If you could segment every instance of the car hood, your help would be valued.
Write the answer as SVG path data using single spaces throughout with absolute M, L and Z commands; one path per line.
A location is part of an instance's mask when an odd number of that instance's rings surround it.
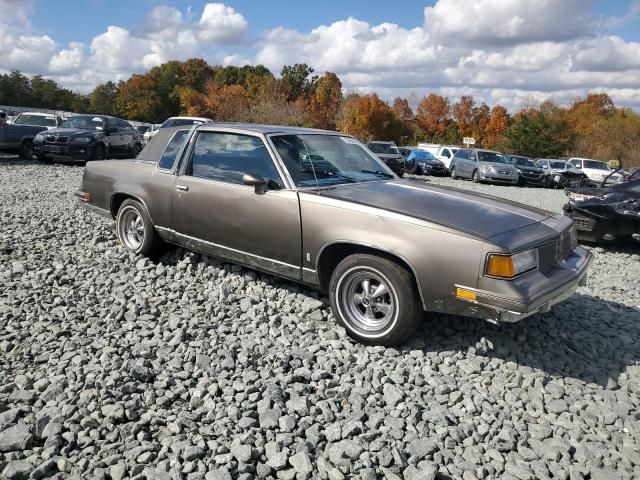
M 352 202 L 402 214 L 462 231 L 484 239 L 512 230 L 542 221 L 554 215 L 549 212 L 488 195 L 472 193 L 467 191 L 406 180 L 385 181 L 343 185 L 322 190 L 321 194 L 327 197 Z
M 77 136 L 81 136 L 96 135 L 104 133 L 101 131 L 87 129 L 65 128 L 53 128 L 55 129 L 50 129 L 46 131 L 46 135 L 54 135 L 74 137 Z
M 518 165 L 514 165 L 514 169 L 515 168 L 524 172 L 535 173 L 540 173 L 538 174 L 544 173 L 544 169 L 543 169 L 539 167 L 534 167 Z

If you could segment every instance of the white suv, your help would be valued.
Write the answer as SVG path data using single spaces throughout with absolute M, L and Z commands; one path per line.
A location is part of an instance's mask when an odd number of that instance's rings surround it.
M 606 162 L 584 158 L 575 157 L 569 159 L 568 162 L 581 171 L 586 174 L 589 179 L 600 183 L 608 177 L 607 183 L 619 183 L 623 181 L 622 175 L 616 173 L 616 174 L 611 175 L 612 171 Z

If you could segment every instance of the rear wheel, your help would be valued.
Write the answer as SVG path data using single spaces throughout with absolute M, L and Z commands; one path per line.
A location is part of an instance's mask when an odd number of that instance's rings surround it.
M 33 144 L 31 140 L 24 140 L 21 145 L 20 147 L 19 154 L 20 158 L 30 160 L 33 158 Z
M 132 199 L 127 199 L 122 204 L 117 214 L 116 223 L 116 229 L 118 238 L 121 244 L 128 250 L 134 253 L 146 256 L 150 256 L 157 252 L 162 242 L 154 227 L 144 206 L 139 202 Z
M 478 183 L 480 182 L 480 178 L 479 175 L 478 170 L 474 170 L 472 176 L 472 180 L 474 183 Z
M 332 275 L 329 290 L 332 309 L 338 321 L 347 331 L 352 338 L 364 344 L 397 345 L 407 340 L 415 332 L 423 311 L 412 274 L 400 265 L 388 259 L 368 254 L 355 254 L 347 257 L 339 263 Z

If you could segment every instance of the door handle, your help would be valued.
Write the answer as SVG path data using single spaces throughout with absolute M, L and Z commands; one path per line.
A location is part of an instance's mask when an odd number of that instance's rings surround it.
M 189 189 L 189 187 L 185 185 L 176 185 L 176 189 L 182 191 L 188 191 Z

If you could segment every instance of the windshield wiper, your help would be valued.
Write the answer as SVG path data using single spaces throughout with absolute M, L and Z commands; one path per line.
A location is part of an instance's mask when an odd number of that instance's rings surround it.
M 353 178 L 333 171 L 327 170 L 319 170 L 315 169 L 314 171 L 316 176 L 320 175 L 323 176 L 332 177 L 336 177 L 341 178 L 347 180 L 352 183 L 356 183 L 358 181 Z M 311 169 L 307 172 L 312 173 Z M 305 170 L 302 171 L 305 172 Z
M 373 174 L 385 177 L 386 178 L 394 178 L 394 175 L 380 171 L 366 170 L 360 170 L 361 173 L 366 173 Z

